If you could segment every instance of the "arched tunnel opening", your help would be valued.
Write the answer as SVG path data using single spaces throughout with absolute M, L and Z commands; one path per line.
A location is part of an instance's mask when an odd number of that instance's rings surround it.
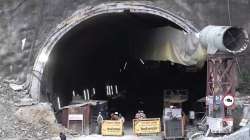
M 201 69 L 194 66 L 186 66 L 165 60 L 144 59 L 138 52 L 143 52 L 145 47 L 150 45 L 155 46 L 164 39 L 175 35 L 175 30 L 186 32 L 182 28 L 175 23 L 162 17 L 150 14 L 140 13 L 131 13 L 126 11 L 122 13 L 111 13 L 98 15 L 82 22 L 67 33 L 61 38 L 52 51 L 46 64 L 41 85 L 42 85 L 42 97 L 52 103 L 56 113 L 58 110 L 58 104 L 57 99 L 59 98 L 61 107 L 73 104 L 73 95 L 79 95 L 83 100 L 87 98 L 85 93 L 89 93 L 90 100 L 104 100 L 108 101 L 108 112 L 120 112 L 127 120 L 131 120 L 138 110 L 142 110 L 146 113 L 147 117 L 162 117 L 163 103 L 164 93 L 170 91 L 182 93 L 183 91 L 188 94 L 188 101 L 183 105 L 184 112 L 188 113 L 189 109 L 200 111 L 195 102 L 202 97 L 204 97 L 206 92 L 206 64 Z M 151 31 L 160 28 L 165 27 L 170 28 L 168 36 L 160 36 Z

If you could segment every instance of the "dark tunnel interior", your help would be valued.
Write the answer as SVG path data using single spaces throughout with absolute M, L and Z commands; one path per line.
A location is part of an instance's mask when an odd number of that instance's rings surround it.
M 76 94 L 83 95 L 83 91 L 88 89 L 91 94 L 90 98 L 98 100 L 109 100 L 109 112 L 117 111 L 120 112 L 127 118 L 132 118 L 138 109 L 143 109 L 148 117 L 162 117 L 163 97 L 164 90 L 172 89 L 177 90 L 188 89 L 189 99 L 186 104 L 184 110 L 194 109 L 195 101 L 204 96 L 206 91 L 206 65 L 202 68 L 197 68 L 193 66 L 186 66 L 166 61 L 144 60 L 134 52 L 134 48 L 145 44 L 141 42 L 149 39 L 152 35 L 143 35 L 143 31 L 165 26 L 182 30 L 181 28 L 174 23 L 158 16 L 146 14 L 139 14 L 124 12 L 126 13 L 116 13 L 99 15 L 85 21 L 74 28 L 61 38 L 53 50 L 46 65 L 42 85 L 42 92 L 54 106 L 55 111 L 57 106 L 56 98 L 59 97 L 61 101 L 61 106 L 69 105 L 71 103 L 73 89 Z M 111 85 L 113 89 L 113 95 L 107 95 L 107 85 Z

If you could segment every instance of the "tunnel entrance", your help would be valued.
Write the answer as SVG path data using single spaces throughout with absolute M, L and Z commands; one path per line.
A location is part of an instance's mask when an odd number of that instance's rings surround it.
M 122 114 L 129 123 L 131 128 L 131 121 L 136 113 L 139 109 L 144 111 L 148 117 L 156 117 L 161 118 L 163 111 L 163 102 L 165 94 L 188 94 L 188 99 L 183 106 L 184 112 L 193 109 L 200 112 L 203 108 L 198 108 L 195 101 L 205 96 L 206 86 L 206 63 L 203 67 L 187 66 L 171 62 L 165 57 L 169 51 L 169 45 L 168 38 L 175 42 L 176 45 L 186 46 L 177 41 L 185 34 L 199 32 L 189 22 L 174 14 L 169 11 L 165 10 L 146 2 L 111 2 L 101 4 L 94 7 L 89 7 L 77 11 L 70 17 L 66 19 L 54 29 L 45 41 L 35 61 L 32 73 L 30 89 L 30 94 L 34 100 L 51 102 L 59 122 L 63 121 L 60 117 L 60 108 L 68 105 L 75 104 L 76 98 L 82 101 L 90 99 L 93 100 L 104 100 L 108 102 L 108 116 L 113 112 L 118 112 Z M 90 122 L 96 123 L 96 119 Z M 85 110 L 85 114 L 90 112 Z
M 122 13 L 111 13 L 99 15 L 91 18 L 81 23 L 65 34 L 57 43 L 51 53 L 45 67 L 42 82 L 42 94 L 44 98 L 53 104 L 55 111 L 58 111 L 58 99 L 60 99 L 60 106 L 66 106 L 72 104 L 73 96 L 79 95 L 83 100 L 87 98 L 95 100 L 104 100 L 108 101 L 108 108 L 109 113 L 116 111 L 122 113 L 127 120 L 131 120 L 138 110 L 144 110 L 148 117 L 161 117 L 163 108 L 163 95 L 168 91 L 180 92 L 184 91 L 190 97 L 183 110 L 187 112 L 195 106 L 194 102 L 205 95 L 206 87 L 206 67 L 200 68 L 193 66 L 186 66 L 163 60 L 157 60 L 143 59 L 138 52 L 143 52 L 145 47 L 151 45 L 155 46 L 166 37 L 154 34 L 154 30 L 165 29 L 169 30 L 169 37 L 180 31 L 186 32 L 180 26 L 164 18 L 150 14 L 140 13 L 131 13 L 127 10 Z

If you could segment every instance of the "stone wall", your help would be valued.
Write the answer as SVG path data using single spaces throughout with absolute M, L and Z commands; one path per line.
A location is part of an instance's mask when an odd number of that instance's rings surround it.
M 18 83 L 23 83 L 26 79 L 26 75 L 31 69 L 41 46 L 49 33 L 62 21 L 67 17 L 69 17 L 72 13 L 78 9 L 99 4 L 103 2 L 113 1 L 111 0 L 0 0 L 0 80 L 7 79 L 16 81 Z M 234 25 L 244 27 L 250 34 L 250 0 L 150 0 L 156 5 L 165 9 L 167 9 L 185 18 L 193 23 L 193 25 L 200 29 L 209 24 L 218 25 L 230 25 L 229 15 L 230 13 L 231 25 Z M 248 71 L 250 71 L 250 58 L 248 53 L 239 59 L 239 67 L 244 78 L 241 78 L 245 81 L 249 80 L 250 77 Z M 26 42 L 24 46 L 22 46 L 22 42 Z M 248 48 L 247 52 L 250 52 Z M 247 83 L 245 86 L 249 86 Z

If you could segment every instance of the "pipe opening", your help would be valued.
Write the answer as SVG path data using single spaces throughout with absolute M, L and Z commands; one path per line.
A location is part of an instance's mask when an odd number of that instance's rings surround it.
M 232 27 L 228 29 L 224 34 L 223 39 L 223 43 L 226 48 L 227 49 L 231 51 L 241 51 L 245 50 L 248 44 L 248 35 L 243 29 L 235 27 Z

